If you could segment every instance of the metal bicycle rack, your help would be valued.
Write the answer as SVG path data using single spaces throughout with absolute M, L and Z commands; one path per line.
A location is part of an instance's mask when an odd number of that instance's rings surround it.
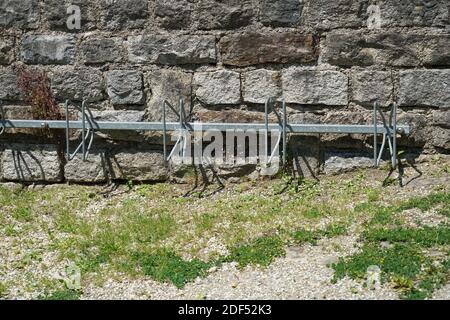
M 81 113 L 81 120 L 69 120 L 69 100 L 65 104 L 65 120 L 28 120 L 6 119 L 4 109 L 0 104 L 0 135 L 5 133 L 7 129 L 14 128 L 18 129 L 29 128 L 65 129 L 66 135 L 66 145 L 67 161 L 72 160 L 81 151 L 83 161 L 87 160 L 92 147 L 96 131 L 109 130 L 156 131 L 163 132 L 163 147 L 164 159 L 168 162 L 173 156 L 176 147 L 181 146 L 184 153 L 187 143 L 184 133 L 197 131 L 195 124 L 188 122 L 183 100 L 180 98 L 178 111 L 167 101 L 162 102 L 162 122 L 125 122 L 95 121 L 92 113 L 84 100 L 81 107 L 74 105 L 75 109 Z M 377 102 L 374 103 L 373 112 L 373 125 L 306 124 L 294 124 L 288 123 L 285 100 L 277 101 L 273 98 L 269 98 L 265 104 L 265 123 L 201 123 L 201 130 L 217 130 L 221 131 L 232 130 L 265 130 L 265 145 L 267 151 L 268 143 L 268 134 L 270 130 L 279 130 L 281 134 L 276 143 L 274 150 L 278 150 L 278 146 L 282 145 L 282 164 L 286 165 L 287 155 L 287 142 L 288 134 L 298 133 L 309 134 L 372 134 L 374 139 L 374 166 L 378 166 L 385 150 L 387 143 L 390 155 L 392 169 L 397 168 L 397 134 L 410 134 L 410 126 L 397 124 L 397 104 L 392 102 L 388 122 L 385 117 Z M 69 129 L 81 130 L 81 141 L 73 153 L 70 152 Z M 178 139 L 168 156 L 167 132 L 179 131 Z M 167 107 L 171 109 L 179 120 L 178 122 L 170 122 L 166 120 Z M 269 123 L 269 115 L 273 111 L 279 123 Z M 281 103 L 281 112 L 277 111 L 275 107 L 276 103 Z M 378 149 L 378 135 L 382 135 L 382 143 Z M 268 162 L 270 163 L 275 155 L 272 151 Z M 381 116 L 382 124 L 377 122 Z

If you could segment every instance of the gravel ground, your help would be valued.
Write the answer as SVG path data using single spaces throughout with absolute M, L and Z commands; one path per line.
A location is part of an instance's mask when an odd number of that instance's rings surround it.
M 157 283 L 151 280 L 130 280 L 116 281 L 110 280 L 100 287 L 90 286 L 84 289 L 83 299 L 245 299 L 398 299 L 398 294 L 391 288 L 384 286 L 375 290 L 370 290 L 363 287 L 362 283 L 349 279 L 343 279 L 335 284 L 331 283 L 334 271 L 326 265 L 337 260 L 337 255 L 342 256 L 348 255 L 358 249 L 354 246 L 357 238 L 346 236 L 342 236 L 333 239 L 321 240 L 317 246 L 306 245 L 301 247 L 288 248 L 286 257 L 278 259 L 265 269 L 249 267 L 243 270 L 239 270 L 234 263 L 225 264 L 219 270 L 213 271 L 207 278 L 199 279 L 180 290 L 171 285 Z M 335 248 L 340 248 L 337 253 Z

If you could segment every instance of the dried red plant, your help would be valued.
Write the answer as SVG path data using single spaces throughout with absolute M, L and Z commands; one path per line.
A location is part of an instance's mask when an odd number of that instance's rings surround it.
M 58 105 L 51 89 L 50 82 L 47 72 L 44 70 L 32 69 L 28 69 L 23 66 L 17 66 L 17 81 L 18 87 L 22 94 L 26 103 L 31 105 L 33 118 L 39 120 L 60 120 L 64 118 Z

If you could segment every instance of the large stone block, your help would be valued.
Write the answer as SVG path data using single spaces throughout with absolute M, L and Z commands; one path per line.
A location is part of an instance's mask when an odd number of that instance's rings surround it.
M 353 101 L 362 105 L 372 105 L 376 100 L 381 106 L 386 106 L 392 101 L 393 87 L 394 86 L 391 72 L 381 71 L 354 71 L 351 76 L 352 90 L 352 101 Z
M 49 29 L 67 32 L 72 32 L 87 31 L 96 28 L 97 18 L 97 12 L 95 2 L 91 0 L 44 0 L 44 16 Z M 71 18 L 76 12 L 69 10 L 71 6 L 77 6 L 80 10 L 80 28 L 75 27 Z
M 260 9 L 260 19 L 263 24 L 269 26 L 295 26 L 298 22 L 302 13 L 303 5 L 303 1 L 299 0 L 261 0 Z
M 195 20 L 198 21 L 199 28 L 203 30 L 220 29 L 233 29 L 243 27 L 251 24 L 256 11 L 251 0 L 199 0 L 197 4 L 196 16 Z
M 337 174 L 346 172 L 351 171 L 356 169 L 367 168 L 373 167 L 374 163 L 373 158 L 366 154 L 361 153 L 359 154 L 354 152 L 348 151 L 338 151 L 334 152 L 330 151 L 325 153 L 325 161 L 323 166 L 323 170 L 325 174 Z
M 80 52 L 82 57 L 82 61 L 86 64 L 98 64 L 118 62 L 122 60 L 122 42 L 121 38 L 113 37 L 114 38 L 96 37 L 90 37 L 83 41 L 80 47 Z
M 348 101 L 348 77 L 343 73 L 336 71 L 326 71 L 306 70 L 298 68 L 290 68 L 282 71 L 282 79 L 283 95 L 287 103 L 322 105 L 331 105 L 336 106 L 343 105 L 347 105 Z
M 14 59 L 14 38 L 10 37 L 0 37 L 0 64 L 4 64 L 6 65 L 12 63 Z
M 447 108 L 450 107 L 450 70 L 405 70 L 400 72 L 399 104 L 402 106 L 426 106 Z
M 446 110 L 439 110 L 433 111 L 433 124 L 439 126 L 446 128 L 450 128 L 450 109 Z
M 106 80 L 107 92 L 110 99 L 113 105 L 131 105 L 142 104 L 144 100 L 142 73 L 138 71 L 130 70 L 114 70 L 106 73 Z
M 35 182 L 59 182 L 63 180 L 62 168 L 56 145 L 25 145 L 13 144 L 10 149 L 3 150 L 1 168 L 3 179 L 12 181 Z
M 192 21 L 191 17 L 193 10 L 194 5 L 192 0 L 173 0 L 169 1 L 157 1 L 155 4 L 155 14 L 158 20 L 159 25 L 164 28 L 169 30 L 176 29 L 189 29 L 190 25 Z
M 162 152 L 150 150 L 150 151 L 125 150 L 120 152 L 114 153 L 108 156 L 108 159 L 111 172 L 111 178 L 115 180 L 153 181 L 164 181 L 168 179 L 168 170 L 164 163 L 164 158 Z
M 34 29 L 38 27 L 39 17 L 39 0 L 2 0 L 0 3 L 0 28 L 7 28 Z
M 24 62 L 30 64 L 71 64 L 74 62 L 75 48 L 75 42 L 73 36 L 57 35 L 27 35 L 23 37 L 21 45 L 21 57 Z
M 101 14 L 101 25 L 108 30 L 115 30 L 132 29 L 143 28 L 149 19 L 149 2 L 140 0 L 118 0 L 114 1 L 108 0 L 100 0 Z
M 432 131 L 431 138 L 431 142 L 433 146 L 439 149 L 450 150 L 450 129 L 443 128 L 439 127 L 435 127 Z
M 309 27 L 319 30 L 327 30 L 337 28 L 358 28 L 366 25 L 368 17 L 367 9 L 369 5 L 367 0 L 336 0 L 332 1 L 326 0 L 312 0 L 305 2 L 305 6 L 303 12 L 303 24 Z
M 331 32 L 327 34 L 324 53 L 324 61 L 334 65 L 347 67 L 352 66 L 358 66 L 383 65 L 401 67 L 415 67 L 423 64 L 429 66 L 445 66 L 450 64 L 450 34 L 427 34 L 388 32 L 362 32 L 364 31 L 340 32 Z
M 76 155 L 73 160 L 67 162 L 64 168 L 64 174 L 67 181 L 81 183 L 98 183 L 105 182 L 108 176 L 106 159 L 104 153 L 91 153 L 85 161 L 83 161 L 81 154 Z
M 216 56 L 215 37 L 211 36 L 183 35 L 174 37 L 170 37 L 163 35 L 143 35 L 139 36 L 129 36 L 127 46 L 129 57 L 129 61 L 133 63 L 157 63 L 167 65 L 190 64 L 206 64 L 216 62 Z
M 98 122 L 102 121 L 115 122 L 143 122 L 144 120 L 145 111 L 131 110 L 108 110 L 100 111 L 92 110 L 93 119 Z M 98 132 L 95 134 L 103 139 L 108 140 L 143 142 L 144 138 L 143 133 L 139 131 L 129 130 L 102 130 L 101 132 Z
M 225 70 L 221 70 L 213 72 L 200 72 L 194 74 L 194 89 L 196 98 L 201 102 L 208 105 L 235 104 L 239 104 L 241 99 L 240 86 L 240 74 L 236 72 Z
M 104 82 L 102 73 L 96 69 L 88 68 L 65 68 L 56 70 L 51 78 L 52 88 L 57 99 L 63 101 L 67 99 L 74 101 L 81 101 L 85 100 L 91 102 L 99 101 L 104 99 Z
M 281 94 L 281 76 L 280 72 L 262 69 L 251 71 L 243 73 L 242 80 L 242 93 L 244 102 L 255 103 L 261 104 L 266 102 L 269 98 L 273 97 L 278 98 Z
M 179 98 L 183 99 L 185 107 L 187 108 L 191 105 L 192 85 L 192 74 L 186 72 L 174 70 L 161 69 L 161 70 L 150 71 L 146 76 L 146 81 L 150 87 L 151 95 L 148 102 L 147 116 L 149 121 L 162 121 L 162 104 L 164 100 L 168 101 L 173 107 L 178 108 Z M 175 114 L 167 107 L 166 116 L 167 121 L 174 121 L 178 120 Z
M 239 33 L 232 35 L 223 37 L 220 42 L 220 51 L 223 63 L 227 65 L 240 66 L 246 66 L 267 63 L 311 63 L 317 61 L 317 37 L 310 35 L 304 35 L 293 32 L 281 32 L 279 33 Z
M 385 0 L 379 3 L 381 18 L 381 27 L 441 27 L 449 25 L 449 9 L 447 0 L 417 0 L 413 1 L 397 0 Z
M 10 69 L 6 69 L 0 68 L 0 100 L 20 100 L 21 95 L 17 85 L 17 76 L 15 72 Z

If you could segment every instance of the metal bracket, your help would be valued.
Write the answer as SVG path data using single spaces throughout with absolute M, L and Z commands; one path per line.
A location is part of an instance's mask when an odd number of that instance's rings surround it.
M 178 146 L 182 144 L 181 151 L 183 156 L 185 155 L 185 151 L 187 146 L 187 140 L 185 136 L 188 125 L 186 113 L 184 105 L 184 101 L 181 97 L 179 100 L 179 112 L 165 99 L 162 104 L 163 117 L 162 122 L 163 120 L 163 151 L 164 159 L 167 164 L 173 156 Z M 177 140 L 168 157 L 167 154 L 167 131 L 166 108 L 167 106 L 174 112 L 179 119 L 179 135 Z
M 6 132 L 6 127 L 4 123 L 6 120 L 5 114 L 4 110 L 3 105 L 0 104 L 0 113 L 1 117 L 0 126 L 0 135 L 1 135 Z
M 379 107 L 377 102 L 375 102 L 373 110 L 374 144 L 374 166 L 377 167 L 379 166 L 381 159 L 386 148 L 386 141 L 388 144 L 391 160 L 391 165 L 392 169 L 396 169 L 397 165 L 397 133 L 403 133 L 403 129 L 397 129 L 397 103 L 395 102 L 390 105 L 391 107 L 389 115 L 389 120 L 387 123 L 385 116 Z M 378 134 L 378 113 L 380 115 L 384 129 L 382 143 L 378 153 L 378 143 L 377 138 Z
M 81 148 L 82 154 L 82 160 L 86 161 L 88 157 L 93 143 L 95 132 L 95 121 L 91 111 L 87 106 L 87 101 L 83 100 L 81 108 L 78 106 L 74 105 L 75 109 L 81 112 L 81 135 L 82 135 L 80 143 L 72 154 L 70 152 L 70 136 L 69 138 L 70 123 L 68 106 L 70 105 L 68 99 L 65 103 L 66 129 L 65 127 L 66 135 L 66 146 L 67 160 L 70 161 L 74 159 L 77 154 Z M 89 140 L 88 144 L 85 143 Z
M 279 125 L 279 129 L 281 133 L 274 147 L 270 157 L 267 163 L 268 164 L 272 163 L 276 151 L 280 145 L 282 140 L 282 163 L 284 167 L 286 164 L 287 154 L 287 127 L 288 123 L 287 122 L 286 103 L 283 98 L 282 104 L 282 108 L 281 115 L 276 110 L 275 106 L 276 100 L 272 97 L 266 101 L 265 106 L 265 140 L 266 156 L 268 152 L 268 143 L 269 121 L 269 106 L 271 106 L 272 110 L 277 117 Z

